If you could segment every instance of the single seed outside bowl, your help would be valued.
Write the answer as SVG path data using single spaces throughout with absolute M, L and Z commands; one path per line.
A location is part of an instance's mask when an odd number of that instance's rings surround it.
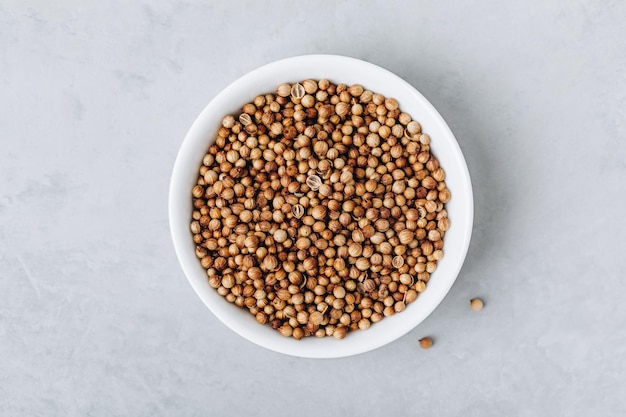
M 432 347 L 433 343 L 432 339 L 429 337 L 424 337 L 419 340 L 420 347 L 423 349 L 428 349 Z
M 471 309 L 475 311 L 479 311 L 483 309 L 484 304 L 482 300 L 479 298 L 475 298 L 470 300 L 470 305 Z

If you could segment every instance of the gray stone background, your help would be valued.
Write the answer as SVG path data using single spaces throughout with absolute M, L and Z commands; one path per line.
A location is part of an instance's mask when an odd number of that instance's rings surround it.
M 0 1 L 0 416 L 296 416 L 343 415 L 535 416 L 624 415 L 626 373 L 626 224 L 624 217 L 626 182 L 626 2 L 548 0 L 539 2 L 464 1 L 211 2 L 189 1 Z M 284 356 L 255 346 L 228 330 L 200 303 L 179 268 L 169 236 L 166 207 L 169 177 L 179 145 L 193 119 L 216 93 L 244 73 L 276 59 L 307 53 L 340 53 L 377 63 L 409 81 L 436 106 L 457 136 L 472 174 L 476 207 L 474 235 L 465 266 L 447 298 L 427 320 L 403 338 L 375 351 L 342 360 L 310 360 Z M 469 310 L 468 299 L 480 295 L 487 305 L 480 314 Z M 416 343 L 424 334 L 433 336 L 436 346 L 425 352 Z

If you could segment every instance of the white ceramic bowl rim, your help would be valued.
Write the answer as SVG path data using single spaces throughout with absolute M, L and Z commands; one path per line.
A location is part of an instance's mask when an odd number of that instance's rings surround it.
M 473 200 L 470 176 L 460 148 L 453 134 L 441 116 L 422 94 L 401 78 L 378 66 L 358 59 L 333 55 L 304 55 L 276 61 L 252 71 L 230 84 L 207 105 L 190 128 L 180 148 L 171 177 L 169 200 L 169 217 L 171 233 L 178 259 L 189 282 L 206 306 L 227 326 L 246 339 L 271 350 L 295 356 L 317 358 L 343 357 L 369 351 L 382 346 L 404 335 L 424 320 L 444 298 L 456 279 L 465 259 L 471 238 L 473 218 Z M 434 272 L 425 292 L 403 312 L 373 325 L 366 331 L 351 332 L 344 340 L 338 341 L 331 337 L 321 338 L 308 337 L 298 341 L 292 338 L 284 338 L 268 326 L 259 325 L 249 313 L 227 302 L 208 285 L 206 274 L 195 255 L 195 248 L 189 229 L 192 207 L 191 190 L 197 179 L 197 170 L 209 145 L 213 141 L 224 115 L 237 113 L 243 104 L 249 102 L 257 95 L 273 91 L 281 83 L 325 78 L 337 83 L 360 84 L 373 91 L 398 100 L 401 109 L 412 116 L 432 138 L 431 149 L 447 173 L 446 182 L 453 198 L 446 205 L 451 221 L 451 227 L 446 234 L 444 247 L 445 255 Z

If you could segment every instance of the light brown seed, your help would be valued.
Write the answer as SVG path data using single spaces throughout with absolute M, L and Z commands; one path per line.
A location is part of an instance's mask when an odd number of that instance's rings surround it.
M 368 259 L 363 257 L 356 260 L 355 265 L 359 270 L 364 271 L 368 270 L 370 266 L 370 263 Z
M 395 303 L 393 307 L 394 307 L 395 312 L 398 313 L 404 311 L 406 307 L 406 305 L 403 301 L 399 301 Z
M 403 274 L 401 275 L 400 276 L 400 282 L 403 284 L 408 286 L 412 286 L 414 282 L 414 278 L 409 274 Z
M 436 229 L 432 229 L 434 230 L 430 230 L 428 234 L 428 238 L 429 240 L 434 242 L 440 240 L 441 240 L 441 233 Z
M 347 335 L 347 331 L 345 327 L 338 327 L 336 328 L 335 328 L 332 334 L 335 339 L 339 340 L 343 339 Z
M 357 243 L 352 243 L 348 248 L 348 252 L 350 256 L 355 258 L 359 257 L 362 253 L 362 247 L 361 245 Z
M 365 237 L 363 231 L 359 229 L 355 229 L 352 233 L 352 240 L 357 243 L 362 243 L 365 239 Z
M 361 330 L 367 330 L 370 326 L 371 325 L 370 321 L 366 318 L 363 318 L 358 321 L 358 328 Z
M 319 192 L 322 196 L 327 197 L 329 197 L 332 193 L 332 188 L 330 185 L 326 184 L 322 184 L 319 188 Z
M 280 85 L 279 85 L 276 91 L 276 94 L 281 97 L 287 97 L 290 95 L 291 91 L 291 87 L 289 84 L 285 83 Z
M 381 232 L 385 232 L 390 229 L 390 224 L 388 220 L 386 219 L 379 219 L 374 223 L 374 227 L 375 227 L 377 231 Z
M 302 218 L 303 214 L 304 216 L 305 211 L 303 206 L 299 204 L 297 204 L 292 207 L 292 213 L 295 218 L 298 219 Z
M 316 220 L 320 220 L 325 218 L 327 212 L 327 208 L 324 206 L 321 205 L 314 207 L 311 212 L 311 216 Z
M 364 91 L 364 89 L 361 85 L 355 84 L 351 86 L 347 90 L 349 94 L 355 97 L 358 97 L 362 95 Z
M 247 126 L 251 124 L 252 123 L 252 119 L 250 115 L 246 113 L 242 113 L 239 117 L 239 119 L 240 123 L 244 126 Z
M 306 93 L 305 88 L 299 83 L 297 83 L 292 86 L 290 91 L 291 95 L 294 99 L 300 99 L 304 97 Z
M 404 259 L 402 256 L 398 255 L 399 256 L 395 256 L 392 261 L 392 265 L 393 267 L 398 269 L 402 267 L 404 264 Z
M 316 191 L 320 188 L 323 183 L 321 178 L 319 176 L 315 175 L 311 175 L 307 177 L 306 183 L 309 187 L 311 190 Z
M 307 249 L 311 246 L 311 242 L 309 238 L 305 237 L 301 237 L 296 240 L 295 247 L 299 249 Z
M 340 102 L 336 104 L 335 108 L 335 112 L 338 116 L 343 117 L 347 115 L 350 110 L 350 105 L 344 102 Z
M 262 272 L 260 268 L 256 267 L 251 267 L 247 272 L 248 277 L 253 280 L 256 280 L 261 278 L 262 274 Z
M 444 190 L 440 190 L 438 196 L 439 196 L 439 200 L 443 203 L 447 203 L 450 200 L 451 196 L 451 195 L 448 189 L 446 188 L 442 189 Z
M 419 340 L 420 347 L 423 349 L 428 349 L 432 347 L 433 343 L 432 339 L 429 337 L 424 337 Z
M 400 242 L 404 245 L 407 245 L 411 243 L 415 238 L 415 234 L 412 230 L 405 229 L 398 233 L 398 238 Z
M 418 294 L 415 290 L 409 289 L 405 294 L 405 303 L 408 304 L 415 301 L 417 299 L 418 295 Z
M 477 311 L 478 311 L 482 310 L 484 305 L 483 301 L 479 298 L 475 298 L 470 300 L 470 305 L 472 310 Z
M 371 292 L 375 290 L 376 288 L 376 284 L 374 280 L 370 279 L 366 279 L 363 283 L 363 285 L 364 291 L 369 292 Z
M 309 321 L 313 324 L 317 326 L 321 324 L 322 323 L 324 319 L 324 315 L 320 312 L 319 311 L 315 311 L 309 315 Z
M 312 80 L 303 80 L 302 84 L 306 93 L 309 94 L 315 94 L 318 89 L 318 84 L 316 81 Z
M 407 130 L 410 135 L 415 135 L 421 132 L 421 125 L 416 121 L 411 121 L 407 126 Z
M 278 260 L 275 256 L 269 255 L 264 258 L 263 263 L 262 263 L 264 268 L 269 271 L 273 271 L 278 268 Z

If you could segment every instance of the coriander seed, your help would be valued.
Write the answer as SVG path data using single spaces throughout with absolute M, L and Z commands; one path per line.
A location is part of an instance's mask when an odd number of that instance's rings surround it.
M 404 264 L 404 259 L 403 257 L 398 255 L 399 256 L 395 256 L 392 261 L 392 266 L 397 269 L 401 268 Z
M 302 205 L 298 204 L 292 207 L 292 213 L 296 219 L 301 219 L 304 214 L 304 208 Z
M 482 310 L 484 305 L 483 301 L 479 298 L 475 298 L 471 300 L 470 301 L 471 310 L 478 311 Z
M 244 127 L 250 125 L 252 122 L 251 116 L 249 114 L 243 113 L 239 116 L 239 121 Z
M 320 177 L 316 175 L 311 175 L 307 177 L 306 183 L 312 191 L 316 191 L 321 187 L 323 183 Z
M 429 337 L 424 337 L 419 340 L 420 347 L 423 349 L 428 349 L 432 347 L 433 343 L 432 339 Z
M 346 337 L 347 331 L 345 327 L 336 327 L 332 334 L 334 338 L 340 340 Z
M 294 99 L 301 99 L 305 96 L 306 92 L 304 87 L 299 83 L 297 83 L 292 86 L 290 91 L 291 95 Z

